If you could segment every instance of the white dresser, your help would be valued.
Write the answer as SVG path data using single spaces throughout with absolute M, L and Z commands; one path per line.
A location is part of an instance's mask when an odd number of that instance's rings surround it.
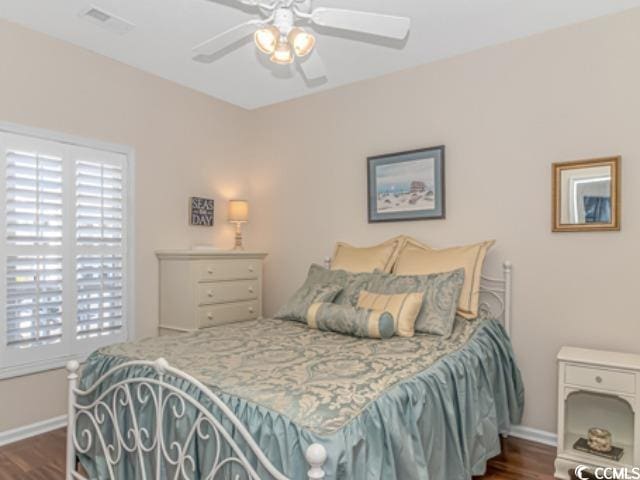
M 601 351 L 569 347 L 563 347 L 558 355 L 559 375 L 558 423 L 558 452 L 555 464 L 555 478 L 567 480 L 571 478 L 568 471 L 584 465 L 587 472 L 594 472 L 597 467 L 627 468 L 640 466 L 640 416 L 636 414 L 640 409 L 640 355 Z M 573 448 L 574 443 L 581 437 L 586 438 L 590 427 L 604 428 L 611 432 L 613 445 L 624 449 L 624 456 L 617 462 L 588 453 L 584 453 Z
M 258 252 L 198 250 L 169 250 L 155 252 L 159 262 L 159 288 L 160 308 L 159 331 L 160 335 L 191 331 L 218 325 L 260 318 L 262 314 L 262 263 L 267 254 Z

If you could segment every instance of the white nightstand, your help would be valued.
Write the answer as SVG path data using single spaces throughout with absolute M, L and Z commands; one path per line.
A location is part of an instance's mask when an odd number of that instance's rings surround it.
M 161 335 L 184 332 L 230 323 L 261 318 L 262 314 L 262 263 L 267 254 L 258 252 L 234 251 L 187 250 L 183 251 L 160 251 L 155 253 L 159 260 L 160 286 L 160 308 L 159 331 Z
M 640 416 L 635 414 L 640 406 L 640 396 L 638 390 L 640 383 L 640 355 L 600 351 L 568 347 L 563 347 L 558 355 L 559 367 L 558 442 L 558 452 L 555 464 L 555 477 L 561 479 L 570 480 L 569 471 L 581 464 L 593 469 L 600 467 L 636 467 L 640 465 Z M 605 428 L 613 434 L 613 445 L 624 448 L 624 455 L 618 463 L 604 458 L 575 450 L 572 446 L 579 437 L 587 437 L 587 430 L 592 427 Z

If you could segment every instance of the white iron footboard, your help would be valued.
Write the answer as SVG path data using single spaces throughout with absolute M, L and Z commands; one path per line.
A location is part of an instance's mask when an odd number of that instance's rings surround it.
M 98 450 L 110 480 L 131 480 L 117 478 L 117 467 L 120 462 L 134 459 L 139 470 L 135 480 L 161 480 L 168 468 L 174 480 L 218 480 L 231 466 L 251 480 L 262 480 L 246 456 L 252 454 L 263 469 L 275 480 L 290 480 L 273 466 L 242 423 L 222 401 L 202 383 L 185 373 L 170 366 L 166 360 L 160 358 L 154 362 L 142 361 L 130 362 L 117 366 L 105 374 L 86 390 L 80 390 L 77 385 L 79 363 L 72 360 L 67 366 L 69 390 L 66 480 L 89 480 L 77 471 L 77 454 L 91 454 Z M 306 458 L 310 466 L 308 480 L 322 480 L 325 476 L 323 468 L 327 455 L 325 447 L 314 443 L 306 450 Z M 168 438 L 164 428 L 164 422 L 185 419 L 189 408 L 196 419 L 188 426 L 189 430 L 182 442 Z M 219 409 L 245 443 L 249 451 L 243 452 L 219 420 L 198 400 L 197 396 L 203 396 Z M 212 465 L 196 479 L 194 473 L 197 469 L 196 460 L 189 450 L 196 447 L 194 441 L 211 449 Z M 117 382 L 106 383 L 119 372 L 130 367 L 152 367 L 156 376 L 128 376 Z M 143 425 L 139 416 L 140 406 L 155 413 L 153 429 Z M 168 382 L 167 378 L 185 381 L 197 392 L 195 396 Z M 119 424 L 123 416 L 128 420 L 128 426 Z M 225 444 L 230 455 L 222 458 Z M 233 480 L 240 480 L 242 475 L 234 473 Z M 106 436 L 105 430 L 112 432 Z

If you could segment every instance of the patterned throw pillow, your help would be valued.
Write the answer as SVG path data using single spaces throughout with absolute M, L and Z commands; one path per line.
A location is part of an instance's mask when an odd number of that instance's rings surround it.
M 398 336 L 405 337 L 413 337 L 415 332 L 415 323 L 422 306 L 424 294 L 419 292 L 390 295 L 372 293 L 365 290 L 360 292 L 357 307 L 387 312 L 393 316 L 395 327 L 395 332 Z
M 279 319 L 296 321 L 304 323 L 306 320 L 306 315 L 309 308 L 313 303 L 322 302 L 332 302 L 342 289 L 341 285 L 313 283 L 308 285 L 305 283 L 278 312 L 274 317 Z
M 412 293 L 417 292 L 423 293 L 422 307 L 415 324 L 415 332 L 441 335 L 447 338 L 451 335 L 455 324 L 455 317 L 461 291 L 464 283 L 465 273 L 464 269 L 459 269 L 451 272 L 439 273 L 428 275 L 409 275 L 403 276 L 380 273 L 375 274 L 375 278 L 371 279 L 366 289 L 370 292 L 386 294 Z
M 313 263 L 309 270 L 308 276 L 305 282 L 306 286 L 317 284 L 326 284 L 339 285 L 343 290 L 334 298 L 333 302 L 337 304 L 355 306 L 358 300 L 359 294 L 376 275 L 373 273 L 352 273 L 342 270 L 330 270 Z
M 359 308 L 348 305 L 339 305 L 327 303 L 315 303 L 308 309 L 307 318 L 307 323 L 310 328 L 326 331 L 331 331 L 363 338 L 384 339 L 391 338 L 395 331 L 394 318 L 387 312 Z

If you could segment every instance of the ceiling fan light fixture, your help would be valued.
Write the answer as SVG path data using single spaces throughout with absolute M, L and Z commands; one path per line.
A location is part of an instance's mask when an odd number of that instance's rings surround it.
M 316 41 L 315 37 L 301 28 L 295 26 L 288 35 L 288 41 L 295 53 L 299 57 L 304 57 L 311 53 L 315 45 Z
M 281 40 L 278 44 L 272 56 L 271 57 L 271 61 L 277 64 L 282 65 L 288 65 L 294 62 L 294 56 L 288 43 Z
M 266 54 L 271 55 L 275 52 L 279 42 L 280 34 L 279 30 L 274 26 L 270 26 L 272 27 L 263 28 L 256 31 L 254 36 L 254 40 L 257 47 L 260 51 Z

